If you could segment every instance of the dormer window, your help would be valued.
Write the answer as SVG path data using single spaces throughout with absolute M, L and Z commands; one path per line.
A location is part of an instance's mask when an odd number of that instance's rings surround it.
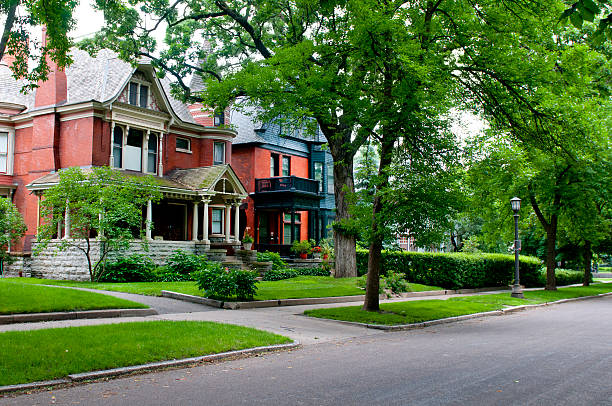
M 147 85 L 134 82 L 130 82 L 129 87 L 129 104 L 140 107 L 144 108 L 148 108 L 149 94 L 149 86 Z
M 225 124 L 224 110 L 220 112 L 214 114 L 214 126 L 220 126 Z

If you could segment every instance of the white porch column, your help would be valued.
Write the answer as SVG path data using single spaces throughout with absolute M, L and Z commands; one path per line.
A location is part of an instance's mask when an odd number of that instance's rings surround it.
M 199 223 L 198 206 L 198 202 L 196 201 L 197 202 L 193 202 L 193 213 L 192 234 L 192 241 L 198 241 L 198 231 Z
M 240 203 L 236 203 L 234 204 L 235 214 L 234 232 L 234 236 L 236 243 L 240 243 L 239 234 L 239 217 L 240 209 L 239 211 Z
M 203 205 L 204 203 L 203 211 L 204 209 L 203 216 L 203 242 L 206 244 L 210 244 L 210 242 L 208 239 L 209 233 L 208 235 L 209 225 L 209 212 L 208 205 L 210 201 L 209 199 L 203 199 Z
M 121 156 L 122 160 L 121 164 L 121 168 L 125 168 L 126 164 L 126 158 L 125 147 L 127 144 L 128 134 L 130 129 L 129 125 L 126 125 L 124 131 L 123 130 L 122 147 L 122 151 Z
M 69 201 L 67 201 L 66 210 L 65 209 L 64 229 L 64 238 L 69 240 L 70 236 L 71 229 L 70 218 L 70 214 Z
M 113 153 L 114 145 L 114 133 L 115 125 L 114 121 L 111 122 L 110 141 L 110 150 L 109 163 L 109 167 L 112 168 L 114 167 L 114 157 Z
M 144 174 L 148 172 L 148 143 L 150 135 L 150 130 L 147 129 L 147 130 L 143 137 L 143 142 L 141 152 L 141 170 Z
M 226 210 L 225 227 L 225 240 L 227 243 L 231 242 L 230 238 L 231 212 L 231 205 L 228 203 L 226 203 L 225 212 Z
M 151 241 L 152 237 L 152 201 L 148 199 L 147 203 L 146 220 L 146 239 Z
M 160 132 L 159 140 L 158 153 L 158 157 L 159 161 L 158 166 L 158 176 L 161 177 L 163 176 L 163 140 L 164 136 L 163 132 Z

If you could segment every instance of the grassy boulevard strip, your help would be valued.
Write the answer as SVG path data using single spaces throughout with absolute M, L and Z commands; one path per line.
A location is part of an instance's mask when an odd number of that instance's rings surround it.
M 339 307 L 309 310 L 304 312 L 306 316 L 321 318 L 367 324 L 387 326 L 407 325 L 417 323 L 504 309 L 513 306 L 518 306 L 540 304 L 566 299 L 599 295 L 612 292 L 612 283 L 600 283 L 585 287 L 574 287 L 562 288 L 555 291 L 533 290 L 535 291 L 524 291 L 525 299 L 518 299 L 510 297 L 509 293 L 467 296 L 447 299 L 422 300 L 391 303 L 384 303 L 380 305 L 380 312 L 367 312 L 362 310 L 361 306 Z
M 77 327 L 48 329 L 31 331 L 5 332 L 0 335 L 0 386 L 59 379 L 74 374 L 150 363 L 167 360 L 181 359 L 238 350 L 281 344 L 291 343 L 289 338 L 256 329 L 212 322 L 193 322 L 151 321 Z

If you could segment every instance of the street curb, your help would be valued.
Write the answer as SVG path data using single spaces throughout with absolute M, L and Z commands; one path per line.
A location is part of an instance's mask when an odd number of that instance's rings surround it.
M 552 305 L 598 298 L 612 295 L 612 292 L 595 295 L 565 299 L 561 299 L 557 301 L 538 304 L 516 306 L 494 311 L 477 313 L 440 319 L 416 323 L 400 325 L 381 325 L 355 322 L 307 316 L 315 319 L 328 321 L 351 325 L 359 326 L 367 328 L 388 331 L 397 331 L 418 329 L 436 325 L 444 324 L 461 321 L 491 316 L 498 316 Z
M 115 377 L 132 373 L 150 371 L 172 367 L 177 367 L 206 362 L 217 361 L 239 356 L 258 354 L 275 351 L 295 349 L 302 345 L 297 341 L 293 341 L 292 343 L 252 348 L 183 359 L 163 361 L 145 364 L 112 369 L 73 374 L 68 375 L 67 379 L 61 379 L 6 386 L 0 386 L 0 394 L 62 385 L 103 378 Z
M 0 315 L 0 325 L 34 322 L 59 321 L 81 319 L 109 318 L 124 317 L 139 317 L 159 314 L 155 309 L 106 309 L 104 310 L 81 311 L 71 312 L 28 313 L 24 314 Z
M 364 301 L 365 295 L 342 296 L 336 297 L 307 298 L 270 300 L 239 302 L 226 302 L 213 299 L 170 291 L 161 290 L 162 297 L 165 297 L 207 305 L 212 307 L 232 310 L 275 307 L 286 306 L 309 305 L 351 302 Z M 406 292 L 398 295 L 402 298 L 452 295 L 460 294 L 475 293 L 493 291 L 505 290 L 508 288 L 502 287 L 494 288 L 463 289 L 459 290 L 445 290 L 414 292 Z M 387 299 L 386 295 L 380 295 L 380 299 Z

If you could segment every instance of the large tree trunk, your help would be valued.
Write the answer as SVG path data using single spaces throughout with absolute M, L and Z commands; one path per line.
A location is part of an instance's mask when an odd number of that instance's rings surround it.
M 371 241 L 369 249 L 368 268 L 366 287 L 366 292 L 363 310 L 368 311 L 379 311 L 379 283 L 382 255 L 382 250 L 384 235 L 384 224 L 381 224 L 381 214 L 383 209 L 382 192 L 388 185 L 389 181 L 389 176 L 387 170 L 392 161 L 393 145 L 393 141 L 383 140 L 381 150 L 381 156 L 378 174 L 378 180 L 373 204 L 372 223 L 372 231 Z
M 12 28 L 14 23 L 16 10 L 18 5 L 19 5 L 19 1 L 13 0 L 9 5 L 6 19 L 5 24 L 2 31 L 2 35 L 0 38 L 0 60 L 3 58 Z
M 592 242 L 587 240 L 584 247 L 585 251 L 584 260 L 584 271 L 583 286 L 590 286 L 591 276 L 592 254 Z
M 336 221 L 340 225 L 334 228 L 335 264 L 335 277 L 352 277 L 357 276 L 356 255 L 356 239 L 354 234 L 348 229 L 343 228 L 342 224 L 350 219 L 348 193 L 354 193 L 353 164 L 352 159 L 334 165 L 334 182 L 336 213 Z
M 556 278 L 555 274 L 556 264 L 556 245 L 557 223 L 557 216 L 553 215 L 551 219 L 550 225 L 547 229 L 546 232 L 546 285 L 545 290 L 556 290 Z

